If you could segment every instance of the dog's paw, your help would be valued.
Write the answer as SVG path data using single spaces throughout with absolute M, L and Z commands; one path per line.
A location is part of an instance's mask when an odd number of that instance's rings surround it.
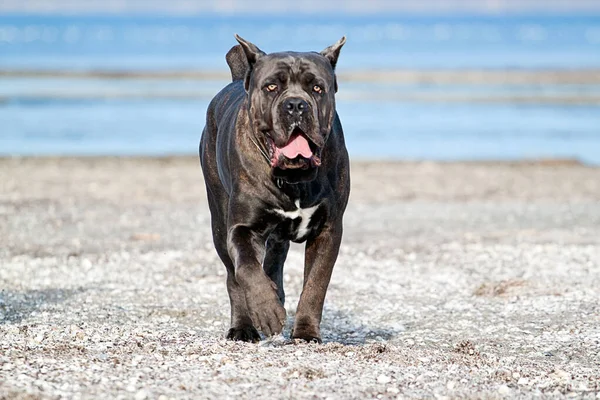
M 296 322 L 292 332 L 292 339 L 298 339 L 303 340 L 309 343 L 315 342 L 316 343 L 322 343 L 319 326 L 305 320 L 305 319 L 301 317 L 296 320 Z
M 247 302 L 253 324 L 266 336 L 270 336 L 278 334 L 282 332 L 286 319 L 286 313 L 285 309 L 281 304 L 275 291 L 269 286 L 264 288 L 264 290 L 247 295 Z
M 233 327 L 228 330 L 226 337 L 227 339 L 235 341 L 240 341 L 256 343 L 261 340 L 260 334 L 254 326 L 250 325 L 239 327 Z
M 267 336 L 277 335 L 282 332 L 286 318 L 286 312 L 279 302 L 278 297 L 274 297 L 267 301 L 258 302 L 250 306 L 252 321 L 263 334 Z
M 322 344 L 322 339 L 319 337 L 314 337 L 310 335 L 306 336 L 302 336 L 302 337 L 293 336 L 294 341 L 295 340 L 300 340 L 305 342 L 308 343 Z
M 241 284 L 244 290 L 248 312 L 253 325 L 266 336 L 271 336 L 281 333 L 286 320 L 286 312 L 280 301 L 277 291 L 277 287 L 261 270 L 261 273 L 248 275 L 235 276 Z

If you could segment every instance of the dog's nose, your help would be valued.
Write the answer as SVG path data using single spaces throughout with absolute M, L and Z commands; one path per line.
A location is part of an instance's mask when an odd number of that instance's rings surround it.
M 284 101 L 283 106 L 284 110 L 290 113 L 291 114 L 301 114 L 306 110 L 308 109 L 308 103 L 302 99 L 300 98 L 289 98 Z

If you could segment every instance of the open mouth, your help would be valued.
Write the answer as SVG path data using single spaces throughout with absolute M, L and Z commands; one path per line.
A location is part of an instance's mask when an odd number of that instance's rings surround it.
M 317 147 L 305 134 L 299 127 L 295 127 L 287 143 L 281 147 L 277 146 L 271 139 L 271 167 L 283 169 L 307 169 L 313 167 L 317 167 L 321 165 L 321 159 L 317 153 Z

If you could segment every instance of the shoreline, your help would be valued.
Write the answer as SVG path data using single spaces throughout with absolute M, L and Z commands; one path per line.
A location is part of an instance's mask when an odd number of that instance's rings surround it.
M 576 160 L 564 159 L 547 159 L 512 161 L 416 161 L 368 160 L 352 159 L 351 164 L 352 187 L 351 202 L 366 204 L 393 204 L 397 201 L 489 202 L 526 199 L 530 201 L 573 202 L 600 201 L 600 166 L 584 164 Z M 137 203 L 135 196 L 128 198 L 127 193 L 146 193 L 141 198 L 148 199 L 148 190 L 167 195 L 175 204 L 196 198 L 196 202 L 204 202 L 206 197 L 198 158 L 194 155 L 184 156 L 124 156 L 38 157 L 32 156 L 0 157 L 0 168 L 6 175 L 4 194 L 0 199 L 11 199 L 11 189 L 21 188 L 18 198 L 60 196 L 72 190 L 79 195 L 93 196 L 103 193 L 102 198 L 115 197 L 122 198 L 129 202 Z M 25 180 L 25 176 L 36 176 L 36 181 Z M 108 187 L 96 186 L 94 182 L 102 182 Z M 90 184 L 95 187 L 93 193 L 88 191 Z M 69 189 L 55 192 L 61 186 Z M 183 192 L 174 189 L 179 187 Z

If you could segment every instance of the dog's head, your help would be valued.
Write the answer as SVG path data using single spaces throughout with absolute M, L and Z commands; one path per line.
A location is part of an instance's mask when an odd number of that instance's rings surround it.
M 322 151 L 331 130 L 335 114 L 335 94 L 337 90 L 337 83 L 334 71 L 340 51 L 345 42 L 345 37 L 321 52 L 285 52 L 266 54 L 255 45 L 235 35 L 249 63 L 243 85 L 248 93 L 249 117 L 254 133 L 259 139 L 269 159 L 275 177 L 281 178 L 290 183 L 313 180 L 316 176 L 318 168 L 321 164 Z

